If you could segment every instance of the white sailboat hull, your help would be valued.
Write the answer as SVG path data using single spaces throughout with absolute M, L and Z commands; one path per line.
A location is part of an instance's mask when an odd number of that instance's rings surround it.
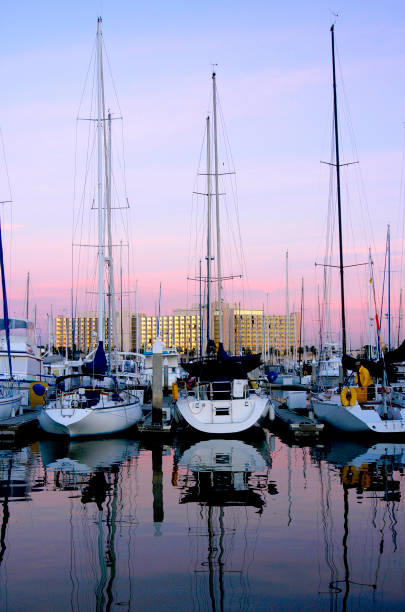
M 21 401 L 22 397 L 20 392 L 16 392 L 9 395 L 2 397 L 0 397 L 0 420 L 3 420 L 12 417 L 17 413 L 21 406 Z
M 224 434 L 237 433 L 248 429 L 260 423 L 267 415 L 269 407 L 268 405 L 269 401 L 268 397 L 252 394 L 249 398 L 213 400 L 207 399 L 202 399 L 198 400 L 194 397 L 178 398 L 176 406 L 178 420 L 183 419 L 194 429 L 204 433 L 215 434 Z
M 381 407 L 377 404 L 365 405 L 361 406 L 358 402 L 353 406 L 345 406 L 341 404 L 339 395 L 333 394 L 329 400 L 312 397 L 312 404 L 315 415 L 323 422 L 337 429 L 348 432 L 359 433 L 366 432 L 386 435 L 405 434 L 405 409 L 394 408 L 393 418 L 381 418 L 380 413 Z
M 39 423 L 42 429 L 48 433 L 59 435 L 66 435 L 71 437 L 101 435 L 113 434 L 127 429 L 133 426 L 141 419 L 142 413 L 141 406 L 138 398 L 134 397 L 132 402 L 130 401 L 123 404 L 116 404 L 100 406 L 96 406 L 89 408 L 80 408 L 70 407 L 63 405 L 58 401 L 52 402 L 46 407 L 42 411 L 39 417 Z

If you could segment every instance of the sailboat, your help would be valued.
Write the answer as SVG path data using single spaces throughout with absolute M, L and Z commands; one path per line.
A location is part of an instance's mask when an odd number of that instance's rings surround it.
M 382 385 L 376 387 L 375 399 L 360 402 L 360 388 L 345 386 L 317 394 L 312 397 L 312 406 L 317 417 L 322 421 L 338 429 L 349 432 L 388 435 L 405 433 L 405 409 L 402 402 L 396 402 L 391 389 L 386 383 L 386 365 L 383 360 Z M 336 167 L 339 239 L 340 263 L 341 311 L 343 366 L 346 372 L 350 357 L 346 355 L 346 334 L 344 288 L 344 274 L 342 236 L 340 174 L 337 105 L 334 33 L 334 25 L 331 29 L 334 105 L 334 120 Z
M 139 421 L 142 415 L 140 401 L 134 390 L 125 388 L 114 375 L 107 373 L 107 360 L 104 348 L 105 326 L 104 297 L 105 292 L 104 281 L 105 264 L 111 265 L 111 256 L 106 257 L 104 250 L 105 237 L 104 198 L 108 201 L 111 192 L 103 193 L 103 178 L 108 175 L 110 169 L 107 164 L 108 155 L 103 155 L 103 143 L 106 148 L 105 137 L 103 142 L 105 116 L 102 53 L 101 17 L 99 18 L 97 29 L 97 74 L 98 96 L 97 119 L 98 177 L 98 196 L 97 200 L 98 222 L 98 346 L 93 360 L 83 365 L 81 374 L 74 374 L 59 377 L 56 382 L 57 388 L 56 397 L 45 405 L 39 417 L 39 424 L 45 431 L 52 434 L 67 435 L 71 437 L 112 434 L 132 427 Z M 111 189 L 111 180 L 108 180 L 109 190 Z
M 10 323 L 8 313 L 8 308 L 6 288 L 6 283 L 4 266 L 3 249 L 1 227 L 1 220 L 0 222 L 0 261 L 3 303 L 3 321 L 0 320 L 0 325 L 5 331 L 7 351 L 8 372 L 9 376 L 5 380 L 8 384 L 0 386 L 0 420 L 6 419 L 15 415 L 16 411 L 20 409 L 22 396 L 19 390 L 15 388 L 13 376 L 10 342 Z
M 176 418 L 178 422 L 184 422 L 196 430 L 211 434 L 224 434 L 241 432 L 259 423 L 268 415 L 268 396 L 250 389 L 248 373 L 257 368 L 261 362 L 261 354 L 232 356 L 225 351 L 223 343 L 222 286 L 220 224 L 218 155 L 217 136 L 217 95 L 216 76 L 215 71 L 212 75 L 213 102 L 214 194 L 212 192 L 211 177 L 211 137 L 210 116 L 206 118 L 207 174 L 207 284 L 206 325 L 207 347 L 205 356 L 189 361 L 182 361 L 182 367 L 196 383 L 190 391 L 187 387 L 181 390 L 176 405 Z M 211 229 L 211 199 L 215 193 L 216 208 L 216 248 L 219 344 L 217 348 L 211 336 L 210 322 L 212 305 L 211 300 L 211 289 L 212 277 L 211 266 L 212 258 Z

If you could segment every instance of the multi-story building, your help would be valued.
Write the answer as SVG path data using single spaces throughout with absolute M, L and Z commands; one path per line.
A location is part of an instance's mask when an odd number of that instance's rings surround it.
M 155 316 L 149 316 L 144 314 L 132 315 L 131 328 L 131 346 L 134 351 L 138 350 L 142 351 L 150 349 L 158 334 L 166 347 L 176 347 L 180 353 L 195 353 L 199 351 L 200 341 L 200 317 L 198 308 L 174 310 L 171 315 L 164 315 L 159 318 Z
M 57 348 L 66 348 L 71 349 L 74 344 L 76 349 L 85 353 L 89 352 L 98 346 L 98 316 L 94 313 L 85 313 L 73 318 L 60 315 L 55 318 L 55 342 Z M 113 332 L 110 328 L 108 318 L 105 318 L 105 346 L 110 346 L 109 337 L 111 340 L 111 346 L 114 346 Z
M 300 343 L 299 333 L 300 323 L 300 313 L 291 313 L 287 319 L 286 315 L 267 315 L 260 309 L 244 309 L 225 303 L 223 307 L 223 347 L 232 354 L 261 352 L 267 361 L 273 356 L 281 357 L 288 353 L 294 358 Z M 200 346 L 204 350 L 206 343 L 206 317 L 204 313 L 200 316 L 199 305 L 188 309 L 176 309 L 171 315 L 151 316 L 142 313 L 136 314 L 127 312 L 117 315 L 115 329 L 118 348 L 125 351 L 141 352 L 150 349 L 159 334 L 166 347 L 174 347 L 184 354 L 200 354 Z M 95 313 L 86 313 L 75 318 L 73 327 L 71 317 L 56 317 L 56 346 L 72 348 L 73 333 L 76 348 L 84 352 L 92 350 L 97 344 L 98 319 Z M 219 335 L 219 319 L 217 306 L 213 304 L 210 327 L 214 341 L 218 345 Z M 105 343 L 108 347 L 109 327 L 107 318 Z M 111 346 L 114 347 L 114 331 L 111 330 Z

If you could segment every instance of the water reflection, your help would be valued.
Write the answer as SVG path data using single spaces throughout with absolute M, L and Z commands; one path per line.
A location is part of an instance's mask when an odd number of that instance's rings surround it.
M 388 532 L 391 538 L 391 546 L 388 554 L 398 554 L 398 505 L 401 500 L 401 487 L 400 478 L 404 475 L 405 459 L 405 444 L 382 442 L 368 445 L 349 440 L 340 440 L 323 447 L 312 448 L 312 454 L 318 464 L 321 489 L 321 511 L 324 542 L 325 560 L 330 572 L 329 590 L 330 596 L 330 609 L 337 609 L 338 597 L 342 595 L 341 606 L 342 611 L 347 611 L 351 596 L 364 599 L 368 589 L 373 605 L 377 605 L 378 590 L 384 587 L 385 578 L 381 573 L 384 552 L 387 558 L 386 537 Z M 339 563 L 336 557 L 339 553 L 334 532 L 332 509 L 334 492 L 331 481 L 331 469 L 338 469 L 343 496 L 343 532 L 340 549 L 343 571 L 339 570 Z M 361 536 L 357 520 L 354 534 L 351 521 L 356 520 L 358 513 L 358 504 L 367 503 L 370 507 L 369 522 L 363 522 Z M 360 545 L 362 549 L 363 557 L 361 565 L 357 561 Z
M 338 441 L 323 447 L 319 447 L 313 450 L 313 456 L 319 460 L 323 458 L 340 470 L 341 483 L 344 487 L 356 489 L 359 495 L 365 492 L 383 493 L 382 498 L 386 501 L 400 501 L 401 497 L 399 476 L 404 476 L 405 460 L 405 444 L 381 442 L 368 446 L 350 441 Z
M 40 490 L 36 485 L 35 481 L 35 477 L 37 462 L 35 454 L 29 446 L 25 448 L 7 449 L 0 449 L 0 501 L 2 508 L 2 517 L 0 535 L 0 566 L 2 565 L 7 548 L 6 539 L 7 529 L 10 518 L 10 504 L 14 502 L 29 501 L 30 497 L 30 492 Z
M 169 446 L 158 440 L 148 443 L 122 438 L 65 441 L 44 440 L 23 449 L 0 450 L 0 609 L 67 610 L 157 610 L 164 607 L 182 612 L 210 610 L 283 610 L 299 609 L 330 610 L 402 610 L 405 549 L 403 486 L 405 471 L 405 445 L 396 443 L 366 443 L 340 439 L 315 445 L 293 442 L 269 434 L 265 440 L 246 443 L 240 439 L 175 441 Z M 47 589 L 36 589 L 46 573 Z
M 276 485 L 269 477 L 272 460 L 270 447 L 267 442 L 257 447 L 239 440 L 219 439 L 198 441 L 190 447 L 177 447 L 174 459 L 174 483 L 180 491 L 180 504 L 191 504 L 195 511 L 190 513 L 188 530 L 191 541 L 192 586 L 194 609 L 229 610 L 237 608 L 248 611 L 250 604 L 249 568 L 254 558 L 254 550 L 260 527 L 259 523 L 268 494 L 274 495 L 278 494 Z
M 90 518 L 86 512 L 82 512 L 71 504 L 69 521 L 71 538 L 71 593 L 72 609 L 80 609 L 80 603 L 87 588 L 83 582 L 90 580 L 81 575 L 81 569 L 91 560 L 94 571 L 91 581 L 94 586 L 96 611 L 109 610 L 117 601 L 116 583 L 117 571 L 122 563 L 130 563 L 129 559 L 121 559 L 117 549 L 116 535 L 119 527 L 121 537 L 123 525 L 128 527 L 127 537 L 131 539 L 131 525 L 136 523 L 135 516 L 126 517 L 124 512 L 125 502 L 123 498 L 123 478 L 122 467 L 125 462 L 136 461 L 139 454 L 139 442 L 122 438 L 61 441 L 52 439 L 41 441 L 40 446 L 41 457 L 46 473 L 46 484 L 52 483 L 53 490 L 66 491 L 80 491 L 80 500 L 83 507 L 95 505 L 96 513 Z M 119 605 L 131 606 L 131 588 L 125 587 L 125 593 L 129 593 L 129 600 L 121 601 Z M 88 533 L 90 521 L 98 527 L 95 534 Z M 132 579 L 129 572 L 128 580 L 130 585 Z M 82 538 L 86 538 L 87 550 Z M 84 563 L 80 555 L 84 553 Z

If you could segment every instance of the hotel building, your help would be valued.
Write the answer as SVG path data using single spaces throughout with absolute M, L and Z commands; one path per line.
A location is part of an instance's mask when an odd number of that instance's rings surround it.
M 115 328 L 109 332 L 108 318 L 105 323 L 105 345 L 109 347 L 109 337 L 113 348 L 116 336 L 118 349 L 127 352 L 141 352 L 150 349 L 158 334 L 166 347 L 176 347 L 181 354 L 199 354 L 201 346 L 203 350 L 206 345 L 206 317 L 204 312 L 200 317 L 199 305 L 188 309 L 176 309 L 171 315 L 151 316 L 142 313 L 136 314 L 128 312 L 117 314 Z M 282 357 L 289 350 L 291 356 L 295 358 L 300 342 L 300 313 L 291 313 L 287 319 L 286 315 L 268 315 L 261 309 L 242 309 L 234 305 L 224 303 L 223 308 L 223 332 L 224 348 L 232 354 L 261 352 L 265 360 Z M 98 319 L 95 313 L 86 313 L 74 318 L 69 317 L 57 316 L 55 322 L 55 335 L 57 348 L 72 347 L 73 341 L 77 349 L 85 353 L 96 347 L 98 342 Z M 218 310 L 214 304 L 212 309 L 210 330 L 213 330 L 213 339 L 218 345 L 219 331 L 219 323 Z

